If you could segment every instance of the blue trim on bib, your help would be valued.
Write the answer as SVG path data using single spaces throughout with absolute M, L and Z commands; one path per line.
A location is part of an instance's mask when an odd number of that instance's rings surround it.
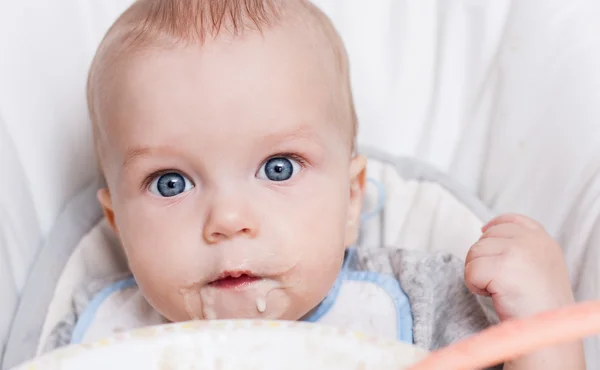
M 136 280 L 132 277 L 115 282 L 97 293 L 89 304 L 82 313 L 77 321 L 72 334 L 70 344 L 80 344 L 82 341 L 86 332 L 91 324 L 98 310 L 104 301 L 113 293 L 136 286 Z

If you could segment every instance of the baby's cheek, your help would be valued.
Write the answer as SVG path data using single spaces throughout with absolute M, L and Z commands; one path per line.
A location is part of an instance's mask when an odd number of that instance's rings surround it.
M 186 298 L 183 292 L 175 286 L 171 286 L 164 284 L 157 285 L 155 284 L 146 282 L 146 284 L 141 284 L 140 287 L 142 293 L 150 305 L 169 321 L 176 322 L 186 321 L 191 319 L 190 315 L 186 306 Z M 188 305 L 192 303 L 187 302 Z
M 303 290 L 305 295 L 316 301 L 311 303 L 315 305 L 319 303 L 329 291 L 333 285 L 340 271 L 343 260 L 344 252 L 345 211 L 343 201 L 338 192 L 331 191 L 330 193 L 324 192 L 321 197 L 315 197 L 305 203 L 307 213 L 300 215 L 297 223 L 298 229 L 295 235 L 295 248 L 300 254 L 299 258 L 301 262 L 299 263 L 303 286 L 298 287 Z
M 196 223 L 191 222 L 190 217 L 180 217 L 173 209 L 161 212 L 145 207 L 138 207 L 138 209 L 129 210 L 124 220 L 121 234 L 122 242 L 131 265 L 141 269 L 147 269 L 161 279 L 171 279 L 172 275 L 184 272 L 193 267 L 193 263 L 201 260 L 201 256 L 195 255 L 202 251 L 197 247 L 201 244 L 201 234 Z
M 194 246 L 194 242 L 189 240 L 189 235 L 182 230 L 173 230 L 168 226 L 148 228 L 131 224 L 122 235 L 123 243 L 127 256 L 129 265 L 143 294 L 151 305 L 164 316 L 171 321 L 181 321 L 189 319 L 186 314 L 184 300 L 179 288 L 190 284 L 197 279 L 198 273 L 202 268 L 201 263 L 204 259 L 199 254 L 202 250 L 197 247 L 198 243 Z
M 311 210 L 305 215 L 304 223 L 306 226 L 306 234 L 311 240 L 309 246 L 313 247 L 315 253 L 322 254 L 325 258 L 331 253 L 338 254 L 340 250 L 344 248 L 343 244 L 344 238 L 346 210 L 343 203 L 338 194 L 331 194 L 328 196 L 324 195 L 321 199 L 313 199 L 311 203 Z
M 193 280 L 193 269 L 189 265 L 165 263 L 165 259 L 154 259 L 150 262 L 138 263 L 132 270 L 143 294 L 151 305 L 164 316 L 171 321 L 184 321 L 190 319 L 189 313 L 186 309 L 186 301 L 184 293 L 182 291 L 182 287 L 189 285 Z

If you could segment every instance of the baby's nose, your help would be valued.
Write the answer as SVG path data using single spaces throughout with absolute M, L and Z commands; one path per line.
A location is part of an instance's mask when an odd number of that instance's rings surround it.
M 253 238 L 257 235 L 257 227 L 255 219 L 246 202 L 241 199 L 228 199 L 213 205 L 204 228 L 203 233 L 205 241 L 209 244 L 214 244 L 227 239 L 242 236 Z

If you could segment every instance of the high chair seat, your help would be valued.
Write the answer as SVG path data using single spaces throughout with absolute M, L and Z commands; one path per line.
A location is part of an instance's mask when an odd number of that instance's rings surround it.
M 360 148 L 360 152 L 368 156 L 368 183 L 357 248 L 399 248 L 432 251 L 448 251 L 460 258 L 465 255 L 469 247 L 478 239 L 481 226 L 494 215 L 483 203 L 444 174 L 424 163 L 410 158 L 395 158 L 370 148 Z M 6 357 L 7 364 L 12 365 L 45 352 L 55 344 L 50 335 L 60 321 L 73 312 L 82 320 L 91 321 L 88 308 L 96 305 L 94 300 L 106 288 L 125 281 L 129 272 L 124 254 L 114 234 L 103 218 L 98 219 L 100 212 L 99 207 L 93 204 L 95 190 L 101 184 L 97 183 L 81 193 L 70 209 L 72 216 L 78 217 L 87 233 L 80 238 L 68 238 L 70 230 L 58 228 L 41 253 L 28 280 L 9 340 Z M 491 308 L 491 302 L 486 302 L 485 307 Z M 52 294 L 39 294 L 40 290 Z

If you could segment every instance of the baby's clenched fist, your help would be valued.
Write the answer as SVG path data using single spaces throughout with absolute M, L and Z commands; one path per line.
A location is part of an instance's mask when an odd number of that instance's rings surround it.
M 495 218 L 482 228 L 482 237 L 470 248 L 465 261 L 465 281 L 469 290 L 475 294 L 491 296 L 493 300 L 495 309 L 501 321 L 514 318 L 520 318 L 573 303 L 574 300 L 567 269 L 561 248 L 550 236 L 539 223 L 525 216 L 514 214 L 506 214 Z

